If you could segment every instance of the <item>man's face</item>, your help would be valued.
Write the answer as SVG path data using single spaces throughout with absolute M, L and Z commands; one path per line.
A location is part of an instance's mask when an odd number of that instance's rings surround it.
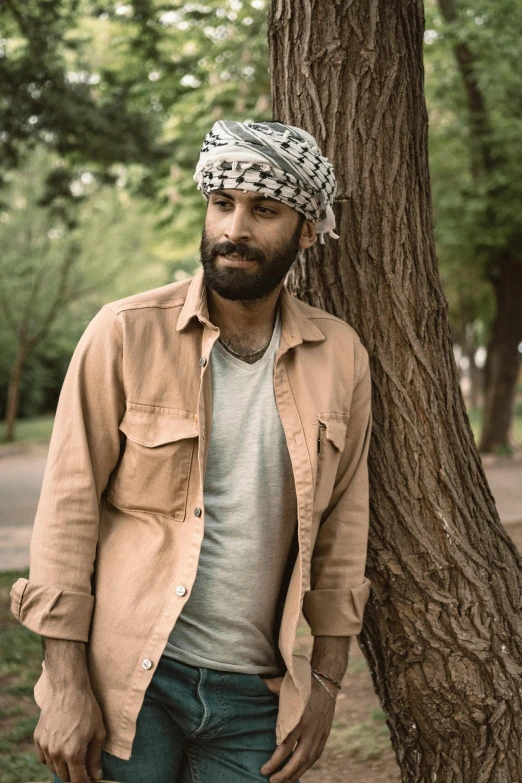
M 224 298 L 232 300 L 253 300 L 265 297 L 281 283 L 296 258 L 300 248 L 312 243 L 301 237 L 304 220 L 297 211 L 279 201 L 261 196 L 255 192 L 228 189 L 211 191 L 200 247 L 200 256 L 207 286 Z

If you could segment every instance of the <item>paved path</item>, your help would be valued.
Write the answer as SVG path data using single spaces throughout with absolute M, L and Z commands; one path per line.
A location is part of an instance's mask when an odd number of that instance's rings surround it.
M 0 570 L 10 570 L 27 568 L 29 564 L 29 547 L 33 523 L 39 497 L 46 461 L 48 449 L 47 445 L 37 444 L 29 446 L 14 444 L 0 447 Z
M 39 496 L 47 455 L 48 446 L 41 444 L 31 446 L 17 445 L 0 447 L 0 570 L 26 568 L 29 564 L 29 547 L 33 522 Z M 492 492 L 495 497 L 501 520 L 508 527 L 517 523 L 522 523 L 522 453 L 513 459 L 485 457 L 484 466 Z

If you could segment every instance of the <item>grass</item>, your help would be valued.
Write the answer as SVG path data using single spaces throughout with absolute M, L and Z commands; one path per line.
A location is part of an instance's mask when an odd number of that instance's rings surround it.
M 368 668 L 367 661 L 363 658 L 355 658 L 353 659 L 349 659 L 348 668 L 348 672 L 355 674 L 365 672 Z
M 33 688 L 41 672 L 42 649 L 40 636 L 21 625 L 10 612 L 10 591 L 13 584 L 20 577 L 28 577 L 28 569 L 21 571 L 0 571 L 0 783 L 25 783 L 29 781 L 40 781 L 44 783 L 51 783 L 52 777 L 46 766 L 41 764 L 36 756 L 33 736 L 39 717 L 39 709 L 34 700 Z
M 390 747 L 390 733 L 386 721 L 385 715 L 381 708 L 377 707 L 371 709 L 367 719 L 361 723 L 348 725 L 343 721 L 334 720 L 328 743 L 330 747 L 346 752 L 349 756 L 358 758 L 365 761 L 379 756 Z
M 49 443 L 54 421 L 54 414 L 48 414 L 32 418 L 17 420 L 15 426 L 15 440 L 9 443 Z M 1 427 L 0 442 L 0 449 L 8 443 L 5 439 L 5 421 Z

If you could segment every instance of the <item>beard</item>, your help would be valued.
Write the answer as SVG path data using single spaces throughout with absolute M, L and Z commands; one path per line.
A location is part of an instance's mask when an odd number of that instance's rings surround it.
M 206 285 L 225 299 L 251 301 L 268 296 L 283 280 L 296 259 L 300 249 L 299 243 L 303 221 L 299 220 L 298 224 L 291 238 L 277 247 L 268 254 L 259 249 L 240 243 L 236 244 L 232 242 L 212 243 L 204 227 L 200 245 L 200 258 L 203 268 Z M 258 264 L 254 272 L 249 269 L 228 267 L 221 268 L 216 265 L 216 255 L 228 255 L 235 252 L 245 259 L 254 259 Z

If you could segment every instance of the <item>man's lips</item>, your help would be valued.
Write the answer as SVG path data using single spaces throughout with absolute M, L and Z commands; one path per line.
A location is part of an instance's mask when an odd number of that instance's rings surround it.
M 246 259 L 235 254 L 230 256 L 226 256 L 219 254 L 218 258 L 219 257 L 225 266 L 246 267 L 256 262 L 252 259 Z

